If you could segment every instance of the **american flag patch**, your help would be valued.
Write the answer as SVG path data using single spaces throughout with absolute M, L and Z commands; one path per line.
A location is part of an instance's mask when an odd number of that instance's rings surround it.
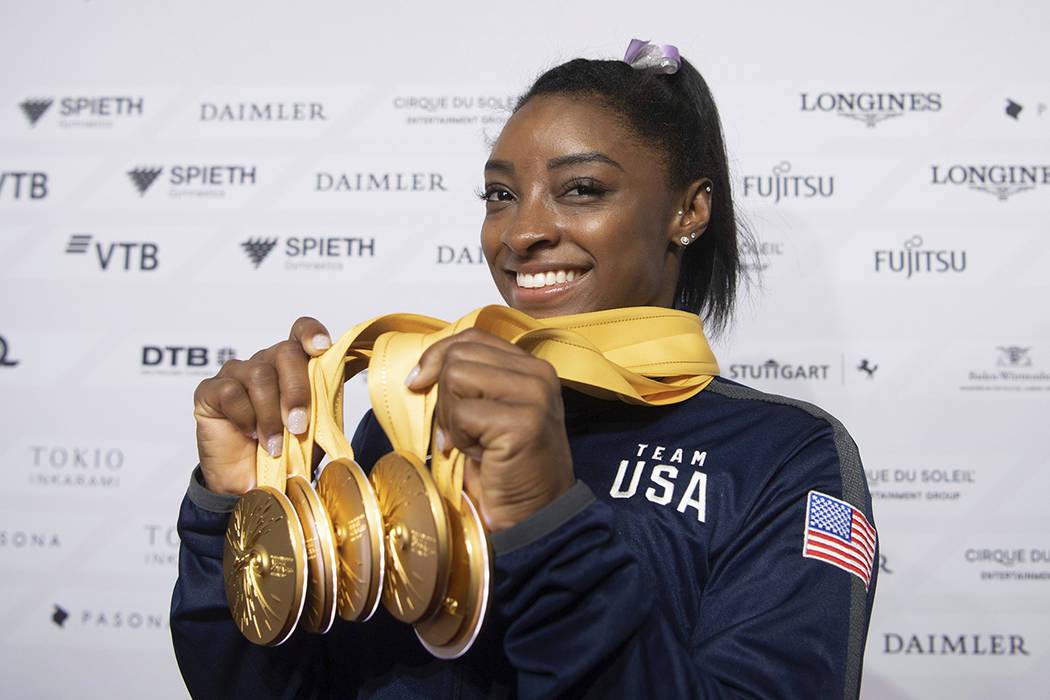
M 869 587 L 873 569 L 876 540 L 876 533 L 863 514 L 848 503 L 816 491 L 811 491 L 808 496 L 803 552 L 804 557 L 826 562 L 857 576 Z

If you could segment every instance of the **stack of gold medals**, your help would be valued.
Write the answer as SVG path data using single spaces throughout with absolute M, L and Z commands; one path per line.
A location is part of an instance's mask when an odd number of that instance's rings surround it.
M 416 395 L 404 388 L 402 382 L 427 346 L 458 328 L 427 317 L 398 315 L 379 318 L 354 328 L 308 365 L 312 397 L 308 430 L 300 437 L 285 431 L 282 457 L 273 459 L 261 449 L 257 454 L 257 487 L 238 500 L 227 527 L 223 562 L 226 596 L 234 619 L 244 636 L 256 644 L 277 645 L 287 640 L 298 626 L 311 633 L 327 633 L 337 614 L 346 621 L 366 621 L 376 611 L 380 599 L 394 618 L 413 625 L 422 644 L 438 658 L 456 658 L 467 651 L 480 631 L 489 599 L 491 558 L 487 534 L 472 502 L 462 490 L 463 454 L 434 452 L 429 470 L 426 466 L 436 391 Z M 373 409 L 395 449 L 377 462 L 368 478 L 356 462 L 342 429 L 342 384 L 367 366 Z M 316 447 L 330 457 L 316 481 L 316 490 L 310 482 Z
M 279 645 L 300 625 L 309 632 L 325 633 L 337 614 L 347 621 L 366 621 L 381 601 L 395 618 L 411 625 L 426 649 L 439 658 L 456 658 L 469 650 L 484 622 L 490 593 L 491 557 L 488 536 L 473 504 L 463 490 L 464 455 L 453 449 L 448 456 L 434 449 L 426 466 L 438 389 L 415 394 L 403 382 L 427 346 L 469 327 L 478 327 L 552 363 L 564 384 L 598 397 L 651 405 L 674 404 L 698 393 L 719 370 L 695 314 L 667 309 L 638 307 L 547 319 L 541 322 L 506 307 L 487 306 L 451 324 L 427 317 L 401 314 L 377 318 L 351 329 L 308 366 L 312 397 L 308 431 L 299 437 L 285 431 L 283 455 L 276 460 L 260 449 L 257 454 L 257 487 L 239 499 L 228 525 L 224 554 L 224 578 L 229 607 L 240 630 L 252 643 Z M 354 461 L 352 449 L 342 430 L 342 383 L 367 367 L 371 408 L 395 450 L 378 461 L 368 478 Z M 310 481 L 316 447 L 330 458 L 313 487 Z

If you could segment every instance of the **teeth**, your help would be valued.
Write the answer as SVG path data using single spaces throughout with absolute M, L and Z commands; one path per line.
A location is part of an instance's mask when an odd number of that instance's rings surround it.
M 532 274 L 517 272 L 517 283 L 520 288 L 541 288 L 573 281 L 577 278 L 578 274 L 576 270 L 560 270 Z

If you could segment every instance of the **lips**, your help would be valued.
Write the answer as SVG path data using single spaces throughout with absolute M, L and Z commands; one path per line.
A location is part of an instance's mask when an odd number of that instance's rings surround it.
M 575 268 L 569 268 L 530 273 L 520 271 L 516 273 L 516 282 L 519 287 L 525 289 L 540 289 L 574 281 L 578 277 L 584 272 Z

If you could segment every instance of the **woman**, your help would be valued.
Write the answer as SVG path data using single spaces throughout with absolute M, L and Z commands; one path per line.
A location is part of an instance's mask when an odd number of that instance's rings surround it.
M 241 638 L 229 617 L 221 580 L 222 536 L 235 496 L 252 487 L 257 440 L 277 454 L 284 425 L 295 434 L 306 429 L 306 361 L 330 345 L 329 334 L 317 321 L 303 317 L 294 324 L 290 337 L 243 362 L 230 362 L 195 392 L 199 464 L 179 517 L 182 551 L 171 625 L 180 666 L 191 692 L 198 697 L 457 696 L 790 697 L 857 696 L 875 572 L 802 551 L 815 507 L 871 521 L 870 502 L 856 448 L 840 424 L 817 408 L 716 378 L 702 392 L 680 404 L 656 408 L 599 400 L 562 388 L 551 365 L 481 331 L 468 331 L 431 346 L 405 382 L 420 392 L 438 381 L 438 441 L 472 456 L 465 484 L 490 529 L 496 556 L 494 606 L 475 648 L 455 662 L 433 660 L 406 626 L 381 613 L 364 625 L 339 624 L 325 637 L 297 634 L 279 648 L 256 647 Z M 675 52 L 633 44 L 635 63 L 576 59 L 546 72 L 521 99 L 485 164 L 483 246 L 495 283 L 509 305 L 538 318 L 633 306 L 679 307 L 704 315 L 710 328 L 724 325 L 732 307 L 739 262 L 729 180 L 717 111 L 703 78 Z M 354 435 L 355 454 L 366 469 L 391 448 L 370 414 Z

